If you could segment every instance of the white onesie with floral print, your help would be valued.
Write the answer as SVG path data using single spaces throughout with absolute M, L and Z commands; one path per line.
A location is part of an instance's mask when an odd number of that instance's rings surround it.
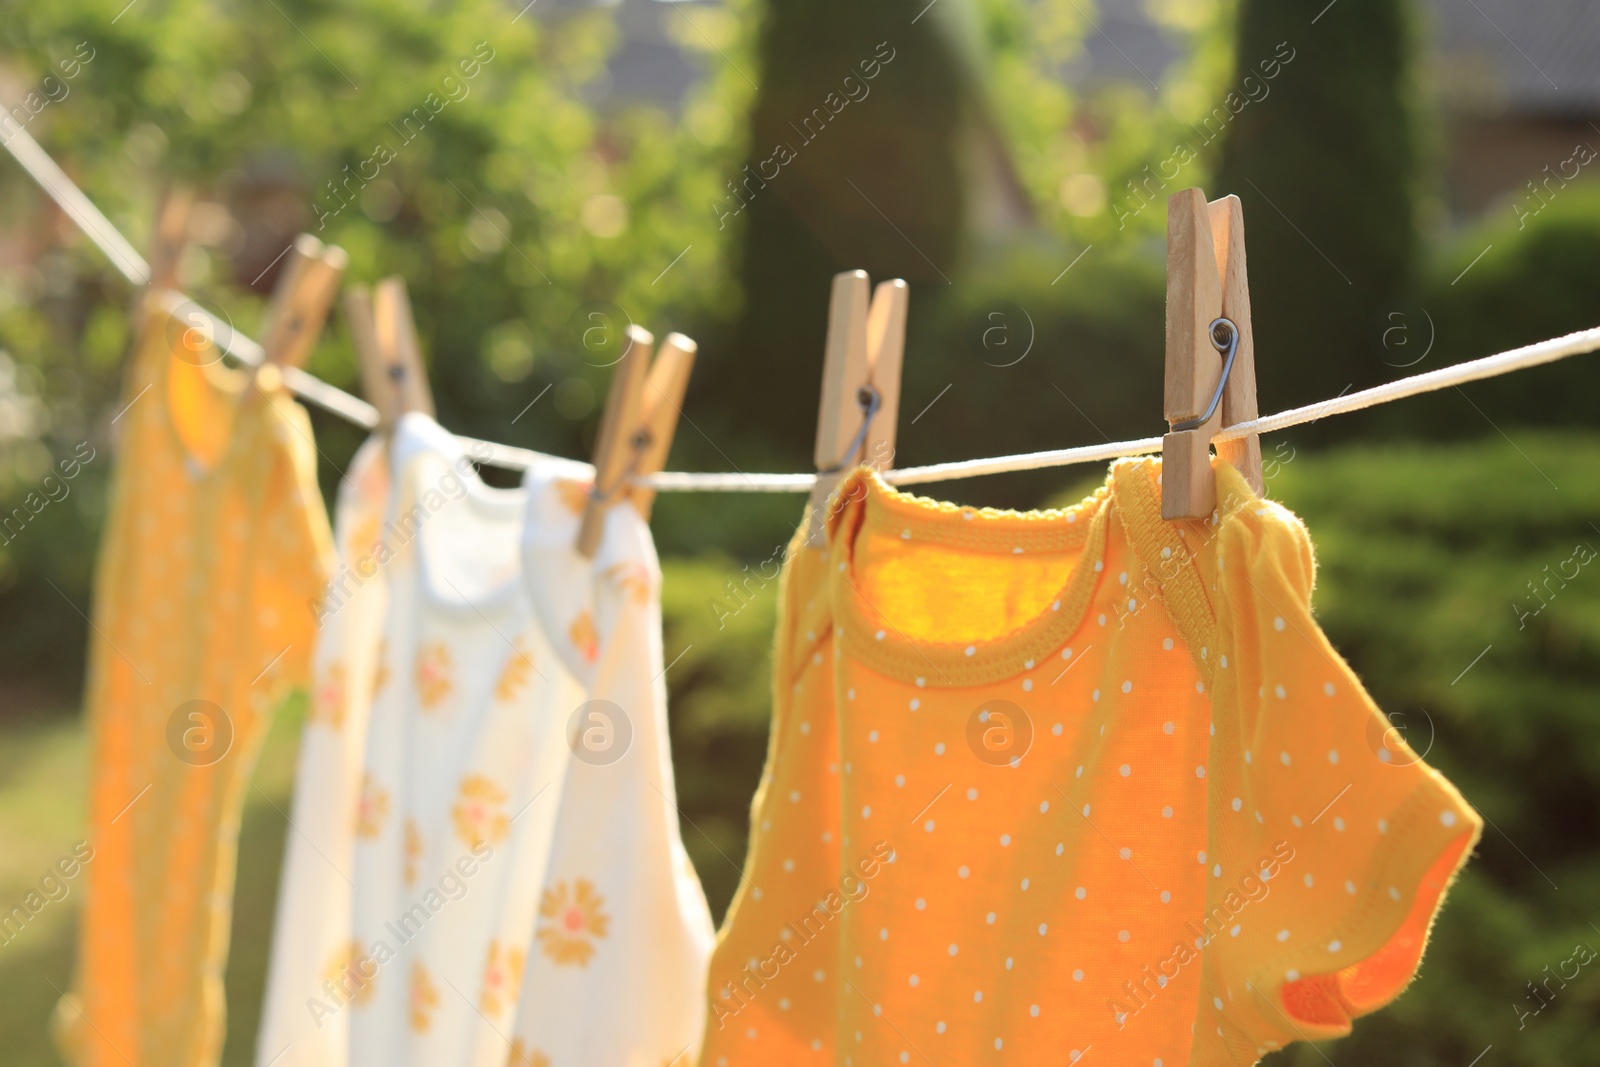
M 296 821 L 342 820 L 348 845 L 339 853 L 338 833 L 320 835 L 333 878 L 354 882 L 342 892 L 323 871 L 330 921 L 315 922 L 317 948 L 275 949 L 274 989 L 258 1067 L 547 1067 L 600 1063 L 693 1064 L 703 1019 L 702 989 L 713 934 L 704 900 L 679 838 L 666 730 L 657 564 L 647 528 L 631 507 L 613 507 L 596 560 L 584 561 L 573 550 L 589 469 L 560 461 L 542 462 L 517 491 L 485 487 L 456 440 L 425 415 L 406 415 L 390 443 L 393 487 L 387 519 L 375 536 L 381 576 L 360 590 L 382 589 L 381 621 L 348 607 L 325 622 L 328 632 L 364 617 L 377 664 L 366 668 L 371 704 L 364 756 L 344 808 L 322 784 L 302 780 L 300 789 L 326 799 L 322 812 L 296 803 Z M 278 939 L 293 935 L 314 896 L 301 884 L 292 913 L 280 916 Z M 295 957 L 295 981 L 279 991 L 279 956 Z M 326 955 L 314 974 L 306 961 Z M 361 644 L 346 631 L 340 645 Z
M 345 1064 L 349 1014 L 338 1010 L 323 982 L 341 982 L 352 958 L 350 927 L 355 821 L 347 817 L 358 796 L 385 606 L 382 527 L 391 482 L 387 455 L 379 438 L 371 438 L 360 447 L 338 491 L 334 535 L 340 564 L 322 599 L 308 714 L 301 738 L 289 832 L 279 892 L 264 1007 L 257 1042 L 257 1064 L 279 1067 L 332 1067 Z
M 610 507 L 600 547 L 591 561 L 574 551 L 588 484 L 575 485 L 553 464 L 530 471 L 524 543 L 525 583 L 536 613 L 558 656 L 548 673 L 577 679 L 585 694 L 565 726 L 572 749 L 552 854 L 540 903 L 535 943 L 529 954 L 509 1067 L 587 1067 L 600 1064 L 690 1067 L 697 1062 L 705 1009 L 704 984 L 714 933 L 699 881 L 682 845 L 668 740 L 660 594 L 661 574 L 648 526 L 631 506 Z

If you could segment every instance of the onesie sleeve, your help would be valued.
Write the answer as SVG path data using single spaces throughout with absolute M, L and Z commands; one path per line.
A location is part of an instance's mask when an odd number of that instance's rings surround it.
M 281 652 L 281 658 L 271 664 L 273 703 L 288 691 L 308 687 L 318 624 L 335 605 L 324 603 L 337 560 L 331 529 L 316 477 L 316 455 L 307 413 L 282 390 L 269 390 L 260 422 L 263 439 L 256 456 L 262 468 L 253 508 L 261 554 L 254 571 L 261 655 L 265 663 Z
M 1213 712 L 1211 811 L 1204 939 L 1208 960 L 1203 1011 L 1216 1010 L 1216 1028 L 1238 1052 L 1261 1054 L 1295 1040 L 1320 1040 L 1348 1034 L 1354 1017 L 1376 1010 L 1399 995 L 1417 971 L 1431 923 L 1446 889 L 1480 834 L 1481 820 L 1452 785 L 1423 761 L 1407 740 L 1426 750 L 1428 731 L 1412 729 L 1407 737 L 1384 716 L 1309 611 L 1315 567 L 1309 538 L 1298 518 L 1276 504 L 1255 499 L 1223 521 L 1217 535 L 1216 578 L 1217 658 L 1212 670 Z

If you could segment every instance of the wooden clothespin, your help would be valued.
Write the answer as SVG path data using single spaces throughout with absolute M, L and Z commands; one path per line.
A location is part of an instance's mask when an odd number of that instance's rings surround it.
M 396 421 L 404 414 L 414 411 L 434 417 L 435 407 L 421 355 L 419 341 L 406 284 L 401 276 L 390 276 L 378 282 L 371 302 L 377 360 L 371 364 L 372 371 L 364 371 L 364 385 L 372 390 L 371 396 L 386 396 L 391 420 Z M 386 388 L 367 381 L 365 375 L 380 370 L 387 378 Z M 373 400 L 382 413 L 387 405 Z
M 697 343 L 680 333 L 670 333 L 657 351 L 645 383 L 639 417 L 643 433 L 636 474 L 655 474 L 664 468 L 676 430 L 697 350 Z M 632 504 L 647 521 L 650 517 L 656 491 L 648 486 L 634 485 L 631 489 Z
M 1162 514 L 1165 520 L 1208 517 L 1217 506 L 1215 480 L 1210 461 L 1211 438 L 1222 428 L 1257 417 L 1253 342 L 1241 202 L 1232 194 L 1208 204 L 1201 189 L 1187 189 L 1169 198 L 1164 411 L 1171 430 L 1163 437 Z M 1218 444 L 1219 455 L 1236 466 L 1258 494 L 1263 491 L 1259 437 L 1254 435 Z
M 825 540 L 825 509 L 834 487 L 844 474 L 862 463 L 882 471 L 893 466 L 909 289 L 900 278 L 879 283 L 868 302 L 869 277 L 858 269 L 833 276 L 814 461 L 818 474 L 810 497 L 808 545 L 821 548 Z
M 148 286 L 149 290 L 174 290 L 179 288 L 179 269 L 183 255 L 189 243 L 189 223 L 195 200 L 193 190 L 181 186 L 172 188 L 164 195 L 158 212 L 148 259 L 150 278 Z
M 281 366 L 302 366 L 309 354 L 324 324 L 348 261 L 348 255 L 339 246 L 324 246 L 320 240 L 308 234 L 301 234 L 294 242 L 270 303 L 262 345 L 268 362 Z
M 615 367 L 602 416 L 594 452 L 595 480 L 580 528 L 576 549 L 586 558 L 592 558 L 600 545 L 606 510 L 620 499 L 627 499 L 648 520 L 655 490 L 631 484 L 632 477 L 656 473 L 663 467 L 668 454 L 697 349 L 694 341 L 678 333 L 669 334 L 652 362 L 653 336 L 640 326 L 629 327 L 629 346 Z
M 363 394 L 377 411 L 378 423 L 374 428 L 375 433 L 386 434 L 393 428 L 397 403 L 396 389 L 378 339 L 371 290 L 365 285 L 353 285 L 346 288 L 343 303 L 345 318 L 356 360 Z

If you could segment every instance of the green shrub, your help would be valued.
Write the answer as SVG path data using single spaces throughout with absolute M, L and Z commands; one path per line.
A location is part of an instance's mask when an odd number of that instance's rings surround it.
M 1090 248 L 1064 276 L 1061 271 L 1073 257 L 1044 242 L 1005 250 L 950 291 L 935 298 L 908 332 L 909 355 L 904 370 L 896 463 L 906 466 L 1122 440 L 1163 433 L 1161 384 L 1164 343 L 1164 265 L 1159 253 L 1137 248 Z M 1033 507 L 1060 485 L 1060 473 L 1045 471 L 958 483 L 957 490 L 973 503 L 1013 507 Z
M 715 916 L 719 919 L 735 891 L 745 856 L 750 804 L 764 763 L 771 706 L 771 670 L 778 587 L 775 577 L 787 542 L 779 542 L 746 565 L 722 556 L 664 562 L 664 653 L 669 669 L 671 735 L 684 842 L 699 871 Z
M 1398 377 L 1493 354 L 1600 325 L 1600 188 L 1589 178 L 1587 183 L 1548 187 L 1548 206 L 1522 221 L 1512 208 L 1539 202 L 1526 192 L 1482 223 L 1455 237 L 1439 254 L 1417 299 L 1388 325 L 1397 329 L 1385 357 L 1394 367 L 1389 376 Z M 1463 389 L 1471 402 L 1452 390 L 1373 414 L 1373 431 L 1435 437 L 1476 436 L 1493 426 L 1595 426 L 1595 396 L 1600 393 L 1600 354 L 1588 354 Z
M 1525 434 L 1456 446 L 1347 448 L 1286 463 L 1271 489 L 1306 519 L 1319 555 L 1316 611 L 1323 627 L 1409 741 L 1460 789 L 1486 819 L 1485 836 L 1438 922 L 1420 980 L 1393 1008 L 1357 1025 L 1355 1034 L 1327 1052 L 1334 1061 L 1367 1064 L 1468 1063 L 1493 1043 L 1495 1063 L 1530 1066 L 1600 1062 L 1581 1037 L 1593 1030 L 1600 986 L 1586 970 L 1541 1013 L 1519 1028 L 1517 1010 L 1535 1010 L 1524 983 L 1545 981 L 1580 941 L 1600 948 L 1593 906 L 1600 897 L 1600 863 L 1592 846 L 1600 827 L 1600 734 L 1595 727 L 1595 693 L 1600 690 L 1600 569 L 1573 557 L 1579 543 L 1600 552 L 1600 437 Z M 1324 1062 L 1313 1050 L 1283 1057 L 1301 1067 Z

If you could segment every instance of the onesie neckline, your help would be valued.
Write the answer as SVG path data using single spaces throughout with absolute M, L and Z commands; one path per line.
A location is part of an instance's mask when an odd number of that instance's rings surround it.
M 477 614 L 510 603 L 521 586 L 520 542 L 527 497 L 526 487 L 496 488 L 481 481 L 460 441 L 425 414 L 411 412 L 399 419 L 389 443 L 397 493 L 391 501 L 391 510 L 405 502 L 426 512 L 412 533 L 421 589 L 429 602 L 443 608 Z M 444 562 L 451 557 L 441 544 L 447 537 L 440 524 L 469 522 L 480 536 L 497 539 L 504 550 L 504 573 L 473 574 L 479 580 L 476 588 L 462 589 L 446 574 Z M 453 476 L 459 489 L 444 495 L 445 480 Z M 391 514 L 390 526 L 409 520 L 407 514 Z M 443 515 L 457 504 L 466 510 L 464 514 Z M 430 498 L 436 496 L 446 501 L 441 507 L 433 504 Z M 473 559 L 474 569 L 485 566 L 483 558 Z
M 1161 517 L 1161 460 L 1146 457 L 1118 460 L 1111 465 L 1105 483 L 1079 503 L 1066 508 L 1017 511 L 957 505 L 901 492 L 863 466 L 840 483 L 829 509 L 827 559 L 838 630 L 850 656 L 879 673 L 921 686 L 958 687 L 988 684 L 1015 677 L 1062 646 L 1083 621 L 1101 582 L 1113 519 L 1134 556 L 1153 568 L 1157 588 L 1205 678 L 1211 668 L 1205 657 L 1215 611 L 1196 562 L 1227 517 L 1240 508 L 1265 504 L 1227 460 L 1213 459 L 1220 508 L 1207 519 L 1168 521 Z M 1079 550 L 1079 559 L 1046 609 L 1006 635 L 970 643 L 908 640 L 863 597 L 854 578 L 856 540 L 862 531 L 937 542 L 953 548 L 998 554 Z
M 270 395 L 282 388 L 278 368 L 267 363 L 250 373 L 225 366 L 221 353 L 207 338 L 205 348 L 214 358 L 202 364 L 177 356 L 172 343 L 150 351 L 146 388 L 155 387 L 162 395 L 161 411 L 167 438 L 176 449 L 191 480 L 208 483 L 236 454 L 252 385 L 259 394 Z M 165 330 L 170 343 L 179 320 L 153 300 L 147 303 L 143 331 Z M 177 410 L 183 401 L 172 394 L 181 386 L 190 389 L 190 406 L 200 410 Z
M 879 673 L 921 686 L 960 687 L 987 684 L 1018 675 L 1059 647 L 1081 624 L 1102 576 L 1113 497 L 1112 478 L 1081 502 L 1070 507 L 1023 512 L 956 505 L 900 492 L 889 485 L 875 472 L 862 467 L 839 485 L 829 524 L 829 580 L 835 584 L 836 621 L 850 657 Z M 856 540 L 862 531 L 914 540 L 931 541 L 948 547 L 997 554 L 1078 551 L 1079 558 L 1045 609 L 1007 634 L 974 642 L 909 640 L 873 607 L 854 579 Z

